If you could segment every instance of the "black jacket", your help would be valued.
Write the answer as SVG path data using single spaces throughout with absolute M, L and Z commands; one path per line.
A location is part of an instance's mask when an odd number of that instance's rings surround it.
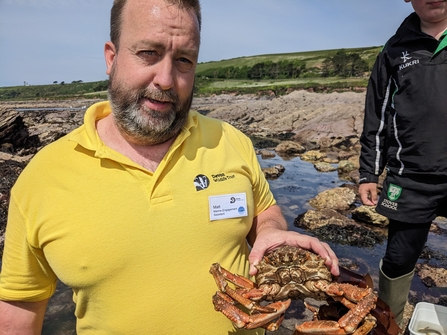
M 364 127 L 360 141 L 362 146 L 360 160 L 360 183 L 377 182 L 379 177 L 385 166 L 394 173 L 405 176 L 416 175 L 432 175 L 447 176 L 447 37 L 439 41 L 420 30 L 420 18 L 413 12 L 403 22 L 394 36 L 390 38 L 377 58 L 369 82 L 366 97 Z

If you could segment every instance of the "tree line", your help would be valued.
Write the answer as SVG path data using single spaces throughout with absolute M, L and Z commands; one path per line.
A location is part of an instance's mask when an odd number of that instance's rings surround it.
M 211 68 L 201 72 L 200 76 L 214 79 L 247 79 L 251 80 L 280 79 L 292 79 L 309 76 L 311 74 L 312 76 L 329 77 L 335 76 L 346 77 L 360 77 L 370 70 L 367 62 L 361 58 L 359 54 L 354 52 L 348 53 L 343 50 L 339 50 L 335 55 L 325 58 L 321 68 L 317 68 L 307 69 L 305 61 L 299 60 L 282 60 L 278 62 L 266 61 L 257 63 L 250 67 L 245 65 L 241 67 L 233 66 L 215 68 Z

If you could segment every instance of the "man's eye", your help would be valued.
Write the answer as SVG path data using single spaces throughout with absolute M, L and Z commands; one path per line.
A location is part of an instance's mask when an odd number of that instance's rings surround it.
M 186 72 L 190 71 L 193 67 L 194 63 L 188 59 L 183 57 L 182 57 L 177 60 L 178 68 L 181 72 Z
M 140 51 L 139 53 L 140 57 L 157 57 L 157 52 L 152 50 L 143 50 L 145 51 Z
M 157 63 L 159 59 L 159 56 L 157 52 L 152 50 L 142 50 L 137 53 L 137 55 L 141 61 L 145 64 L 150 65 Z

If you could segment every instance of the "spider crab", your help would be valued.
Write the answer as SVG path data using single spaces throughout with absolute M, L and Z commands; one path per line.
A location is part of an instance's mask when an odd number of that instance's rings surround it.
M 387 305 L 380 300 L 372 288 L 372 281 L 367 285 L 363 277 L 342 268 L 340 277 L 333 278 L 330 272 L 324 264 L 324 260 L 315 253 L 299 248 L 288 246 L 283 246 L 266 255 L 257 266 L 256 283 L 244 277 L 230 272 L 215 263 L 211 266 L 210 271 L 214 278 L 219 289 L 213 297 L 213 301 L 216 311 L 222 312 L 238 328 L 252 329 L 260 327 L 273 331 L 277 330 L 283 319 L 292 299 L 298 299 L 313 298 L 317 300 L 326 300 L 330 305 L 324 305 L 317 309 L 304 303 L 308 309 L 314 312 L 314 317 L 312 321 L 308 321 L 296 326 L 295 335 L 306 334 L 344 335 L 349 334 L 362 335 L 370 333 L 380 335 L 397 335 L 399 329 Z M 248 314 L 237 307 L 237 302 L 249 310 Z M 340 304 L 345 310 L 344 314 L 340 316 Z M 273 301 L 266 305 L 260 305 L 261 301 Z M 228 282 L 232 283 L 236 288 L 229 287 Z M 336 309 L 335 317 L 330 315 Z

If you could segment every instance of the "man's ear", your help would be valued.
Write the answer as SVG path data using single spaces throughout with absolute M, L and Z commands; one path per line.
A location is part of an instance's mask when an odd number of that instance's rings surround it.
M 109 75 L 110 75 L 111 71 L 114 61 L 116 54 L 116 50 L 115 45 L 111 42 L 110 41 L 106 43 L 104 47 L 104 53 L 106 64 L 106 74 Z

